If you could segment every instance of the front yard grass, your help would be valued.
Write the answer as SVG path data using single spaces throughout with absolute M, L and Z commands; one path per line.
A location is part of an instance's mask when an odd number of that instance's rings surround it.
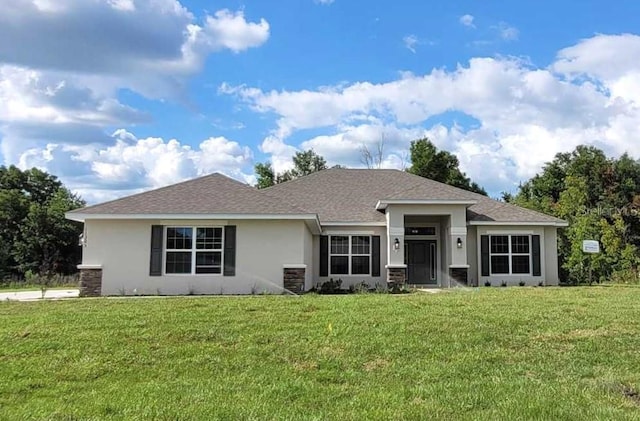
M 640 419 L 640 300 L 640 288 L 608 287 L 556 288 L 522 288 L 514 287 L 445 292 L 439 294 L 306 296 L 300 298 L 280 296 L 197 298 L 98 299 L 0 304 L 0 419 L 157 419 L 161 420 L 230 419 L 318 420 L 395 419 Z

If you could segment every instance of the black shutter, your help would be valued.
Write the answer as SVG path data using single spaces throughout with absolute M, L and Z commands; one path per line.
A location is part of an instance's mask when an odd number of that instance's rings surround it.
M 151 230 L 150 262 L 150 267 L 149 272 L 150 276 L 162 276 L 163 254 L 163 225 L 152 225 Z
M 329 266 L 328 262 L 329 258 L 329 245 L 328 236 L 320 236 L 320 271 L 319 276 L 324 277 L 329 276 Z
M 490 265 L 489 258 L 489 235 L 481 235 L 481 276 L 490 276 L 490 268 L 489 270 Z
M 533 276 L 541 276 L 541 267 L 540 244 L 540 235 L 532 235 L 532 248 L 533 272 Z
M 223 276 L 235 276 L 236 272 L 236 226 L 229 225 L 224 227 L 224 267 Z
M 380 276 L 380 236 L 372 236 L 372 277 L 376 277 Z

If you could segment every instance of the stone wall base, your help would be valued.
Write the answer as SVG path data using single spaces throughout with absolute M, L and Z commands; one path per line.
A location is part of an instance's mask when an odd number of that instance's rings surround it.
M 305 276 L 306 268 L 284 268 L 283 281 L 284 287 L 285 289 L 294 293 L 303 293 L 305 286 Z
M 79 296 L 82 297 L 97 297 L 101 295 L 102 273 L 102 269 L 80 269 Z
M 389 289 L 394 290 L 403 286 L 406 282 L 406 268 L 389 267 L 391 268 L 387 268 L 387 284 Z
M 449 271 L 451 282 L 451 286 L 455 287 L 456 286 L 464 285 L 468 285 L 468 268 L 450 268 Z

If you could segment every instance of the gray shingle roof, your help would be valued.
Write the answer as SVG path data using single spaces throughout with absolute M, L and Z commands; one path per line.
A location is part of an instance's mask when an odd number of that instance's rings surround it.
M 173 185 L 73 211 L 70 213 L 115 215 L 122 214 L 230 214 L 285 215 L 317 214 L 321 223 L 334 222 L 385 222 L 385 215 L 375 209 L 379 200 L 465 200 L 477 202 L 467 209 L 468 221 L 486 221 L 528 223 L 562 223 L 562 220 L 537 212 L 494 200 L 484 196 L 397 170 L 329 169 L 265 189 L 259 190 L 220 174 L 213 174 Z
M 206 176 L 108 202 L 76 210 L 71 213 L 94 214 L 284 214 L 304 214 L 311 213 L 297 207 L 293 204 L 264 194 L 252 187 L 218 173 Z
M 494 200 L 485 196 L 398 170 L 332 169 L 322 171 L 285 183 L 274 186 L 263 191 L 268 195 L 289 201 L 299 207 L 317 213 L 321 222 L 385 222 L 385 215 L 375 210 L 378 200 L 468 200 L 478 202 L 468 208 L 468 220 L 473 221 L 517 222 L 528 223 L 561 223 L 561 220 L 544 214 Z

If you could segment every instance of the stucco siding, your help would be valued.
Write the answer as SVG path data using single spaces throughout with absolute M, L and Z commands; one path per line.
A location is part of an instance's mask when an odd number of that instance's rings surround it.
M 305 234 L 308 230 L 303 221 L 260 220 L 218 221 L 181 221 L 121 220 L 116 221 L 98 220 L 88 220 L 85 225 L 87 244 L 83 250 L 83 265 L 101 265 L 103 270 L 102 295 L 143 294 L 160 295 L 203 294 L 224 294 L 281 293 L 283 284 L 283 266 L 287 264 L 305 264 Z M 155 224 L 185 226 L 236 225 L 236 276 L 230 277 L 219 275 L 175 275 L 149 276 L 151 226 Z
M 558 251 L 557 238 L 557 228 L 553 227 L 546 227 L 544 233 L 544 251 L 546 266 L 544 273 L 545 275 L 545 285 L 559 285 Z
M 469 265 L 468 274 L 468 281 L 469 285 L 478 285 L 478 273 L 479 275 L 478 256 L 479 251 L 478 249 L 477 230 L 475 226 L 468 226 L 467 231 L 466 252 L 467 250 L 467 264 Z
M 310 290 L 313 286 L 313 267 L 314 245 L 314 236 L 305 225 L 304 228 L 303 232 L 304 238 L 304 264 L 306 265 L 305 278 L 305 291 Z
M 557 248 L 556 227 L 532 226 L 525 225 L 519 226 L 493 226 L 483 225 L 476 227 L 475 244 L 476 251 L 475 253 L 476 265 L 473 273 L 477 274 L 477 278 L 480 286 L 484 285 L 488 280 L 494 286 L 499 286 L 504 282 L 510 286 L 519 285 L 520 281 L 530 286 L 536 286 L 542 283 L 545 285 L 558 285 Z M 493 274 L 489 276 L 482 276 L 480 264 L 481 258 L 480 239 L 482 235 L 515 235 L 513 234 L 536 235 L 540 235 L 540 253 L 541 275 L 537 276 L 522 274 L 504 275 L 506 274 Z
M 386 227 L 382 226 L 352 226 L 348 227 L 340 226 L 323 226 L 323 235 L 339 234 L 350 235 L 376 235 L 380 236 L 380 263 L 381 269 L 379 277 L 373 277 L 369 275 L 332 275 L 325 277 L 319 277 L 320 255 L 319 236 L 314 236 L 313 241 L 313 278 L 312 283 L 314 287 L 332 278 L 342 280 L 342 288 L 349 288 L 349 286 L 364 282 L 372 288 L 378 285 L 386 287 L 386 271 L 385 266 L 387 263 L 386 254 L 387 244 Z

